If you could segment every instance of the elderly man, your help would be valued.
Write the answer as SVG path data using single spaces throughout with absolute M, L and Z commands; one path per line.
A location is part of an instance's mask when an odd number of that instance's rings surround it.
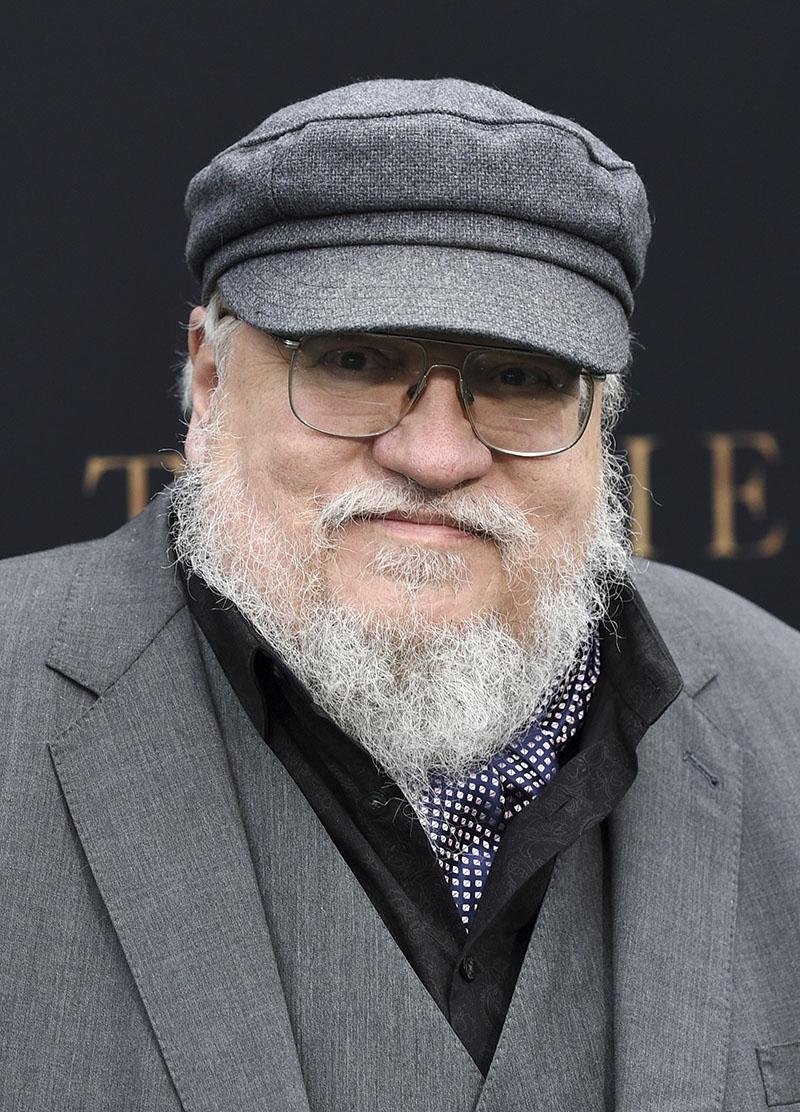
M 798 635 L 745 601 L 685 573 L 631 561 L 626 536 L 625 479 L 609 438 L 623 401 L 633 290 L 641 277 L 650 229 L 645 191 L 634 167 L 577 124 L 468 82 L 383 80 L 359 83 L 283 109 L 215 158 L 188 187 L 189 262 L 202 284 L 204 306 L 192 311 L 184 397 L 190 410 L 184 474 L 139 517 L 109 538 L 4 564 L 2 891 L 4 912 L 2 1110 L 71 1110 L 527 1112 L 673 1112 L 800 1107 L 800 760 L 796 743 Z

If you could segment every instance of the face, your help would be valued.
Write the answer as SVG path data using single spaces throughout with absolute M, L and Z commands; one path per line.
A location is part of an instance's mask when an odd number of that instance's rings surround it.
M 432 622 L 461 621 L 481 612 L 497 614 L 513 629 L 528 621 L 536 592 L 509 572 L 502 539 L 507 524 L 536 536 L 535 562 L 548 565 L 564 551 L 581 545 L 597 502 L 602 468 L 599 388 L 589 424 L 580 441 L 563 454 L 538 459 L 508 456 L 484 446 L 475 435 L 459 400 L 457 372 L 444 369 L 432 370 L 425 393 L 396 428 L 368 440 L 338 438 L 307 428 L 290 411 L 287 386 L 290 351 L 247 324 L 240 324 L 232 339 L 224 380 L 224 433 L 241 479 L 260 514 L 278 522 L 301 543 L 316 513 L 349 491 L 372 491 L 356 515 L 344 508 L 342 525 L 335 521 L 335 543 L 325 546 L 318 568 L 328 594 L 348 609 L 400 620 L 411 605 Z M 202 433 L 214 407 L 217 370 L 212 349 L 197 330 L 189 334 L 193 367 L 193 411 L 185 448 L 189 465 L 202 456 Z M 464 352 L 450 341 L 425 339 L 431 362 L 459 365 Z M 433 569 L 416 580 L 412 600 L 409 594 L 409 567 Z M 201 322 L 204 310 L 194 310 L 193 323 Z M 413 509 L 404 501 L 413 491 Z
M 433 789 L 432 775 L 455 783 L 502 751 L 555 698 L 566 675 L 589 652 L 611 588 L 626 570 L 628 550 L 620 485 L 612 456 L 601 447 L 598 406 L 580 442 L 561 455 L 530 460 L 494 452 L 477 440 L 459 402 L 454 371 L 432 370 L 427 389 L 397 428 L 368 440 L 335 438 L 308 428 L 292 415 L 288 401 L 288 351 L 256 330 L 240 324 L 232 338 L 221 383 L 211 348 L 192 332 L 193 413 L 186 443 L 187 466 L 172 490 L 174 551 L 180 560 L 237 608 L 307 690 L 313 703 L 365 749 L 414 805 Z M 441 337 L 426 340 L 433 363 L 460 357 L 460 350 Z

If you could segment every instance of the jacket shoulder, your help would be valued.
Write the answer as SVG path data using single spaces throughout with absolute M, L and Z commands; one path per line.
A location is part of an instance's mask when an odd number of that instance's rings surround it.
M 748 599 L 721 585 L 697 574 L 667 564 L 636 559 L 634 563 L 634 581 L 655 617 L 656 612 L 667 625 L 676 605 L 685 610 L 697 609 L 696 621 L 710 622 L 714 631 L 732 630 L 753 625 L 759 631 L 786 641 L 796 648 L 800 643 L 800 632 Z
M 669 565 L 637 560 L 635 564 L 634 582 L 658 630 L 690 688 L 694 677 L 698 687 L 704 678 L 713 673 L 739 684 L 742 692 L 759 690 L 766 698 L 772 691 L 781 701 L 798 698 L 796 683 L 800 678 L 800 632 L 749 600 L 722 586 L 698 575 Z M 789 689 L 787 679 L 795 682 Z
M 54 671 L 98 695 L 114 682 L 186 600 L 167 550 L 169 498 L 158 494 L 139 515 L 106 537 L 0 561 L 0 700 L 30 707 L 31 700 L 25 698 L 25 684 L 34 676 Z
M 99 542 L 90 541 L 65 545 L 40 552 L 0 559 L 0 644 L 16 631 L 27 631 L 29 636 L 42 627 L 52 629 L 62 609 L 65 596 L 78 569 Z
M 45 742 L 82 712 L 91 703 L 91 697 L 48 667 L 47 658 L 58 633 L 65 605 L 77 574 L 96 542 L 84 542 L 0 561 L 0 703 L 4 718 L 4 734 L 0 748 L 0 776 L 6 775 L 9 783 L 30 784 L 33 774 L 28 763 L 32 755 L 37 768 L 41 763 Z

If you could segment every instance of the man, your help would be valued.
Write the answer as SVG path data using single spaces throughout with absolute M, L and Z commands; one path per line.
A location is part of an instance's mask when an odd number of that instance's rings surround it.
M 189 324 L 187 470 L 136 519 L 109 538 L 4 564 L 3 1032 L 2 1109 L 356 1110 L 633 1112 L 800 1107 L 800 761 L 795 740 L 798 635 L 747 602 L 691 575 L 629 559 L 622 470 L 610 444 L 629 361 L 629 320 L 651 228 L 637 171 L 579 125 L 461 80 L 362 82 L 283 109 L 214 159 L 188 187 L 189 261 L 204 290 Z

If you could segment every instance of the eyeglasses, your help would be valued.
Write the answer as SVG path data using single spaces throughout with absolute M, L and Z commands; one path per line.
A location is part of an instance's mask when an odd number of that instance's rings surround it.
M 342 333 L 292 339 L 275 337 L 292 352 L 289 373 L 289 400 L 293 414 L 307 427 L 333 436 L 349 438 L 373 438 L 396 427 L 420 398 L 434 369 L 446 369 L 458 372 L 460 401 L 476 436 L 485 446 L 513 456 L 538 457 L 559 454 L 576 444 L 586 429 L 592 410 L 595 383 L 606 375 L 586 372 L 554 356 L 530 351 L 447 342 L 449 346 L 465 350 L 460 364 L 432 362 L 424 340 L 392 334 Z

